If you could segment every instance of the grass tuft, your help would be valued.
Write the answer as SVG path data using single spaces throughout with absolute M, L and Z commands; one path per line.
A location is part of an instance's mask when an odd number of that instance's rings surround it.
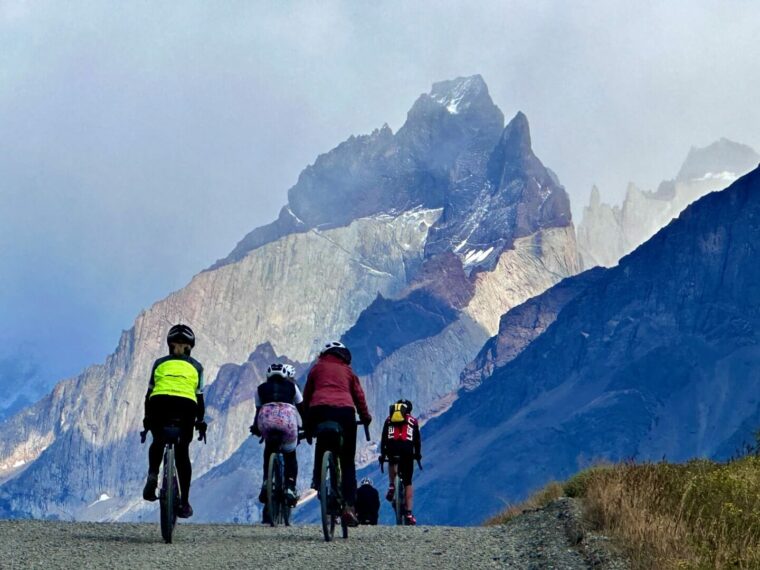
M 506 523 L 511 519 L 521 514 L 525 511 L 544 507 L 553 501 L 563 496 L 564 492 L 563 487 L 559 482 L 551 482 L 534 494 L 524 502 L 514 505 L 510 505 L 502 512 L 486 520 L 484 524 L 487 526 L 492 526 Z

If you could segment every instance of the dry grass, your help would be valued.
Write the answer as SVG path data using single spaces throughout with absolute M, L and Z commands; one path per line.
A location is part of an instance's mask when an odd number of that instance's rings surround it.
M 699 459 L 682 464 L 660 463 L 601 465 L 582 471 L 563 484 L 551 483 L 522 504 L 508 507 L 504 512 L 486 521 L 487 525 L 502 524 L 526 510 L 539 508 L 562 496 L 578 497 L 583 500 L 585 517 L 591 527 L 614 538 L 629 556 L 634 568 L 643 570 L 736 568 L 760 570 L 760 455 L 751 455 L 725 464 Z
M 760 568 L 760 457 L 750 456 L 725 464 L 703 461 L 694 461 L 684 464 L 627 464 L 588 469 L 573 478 L 565 485 L 570 494 L 583 497 L 586 516 L 593 526 L 619 539 L 628 552 L 636 568 L 652 569 L 683 568 Z
M 525 502 L 515 505 L 509 505 L 506 510 L 485 521 L 485 526 L 491 526 L 505 523 L 516 516 L 520 515 L 523 511 L 541 508 L 547 505 L 551 502 L 561 497 L 565 494 L 562 483 L 552 482 L 534 494 Z

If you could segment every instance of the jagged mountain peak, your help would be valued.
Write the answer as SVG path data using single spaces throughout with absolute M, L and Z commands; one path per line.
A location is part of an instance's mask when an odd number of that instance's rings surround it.
M 595 209 L 599 207 L 601 203 L 601 199 L 600 192 L 597 186 L 594 183 L 591 190 L 589 202 L 589 208 Z
M 702 180 L 708 178 L 724 178 L 727 183 L 732 181 L 742 174 L 757 166 L 760 161 L 760 155 L 750 146 L 735 142 L 725 138 L 721 139 L 705 147 L 700 148 L 692 147 L 676 177 L 676 181 Z
M 486 84 L 481 75 L 477 74 L 469 77 L 460 77 L 450 80 L 434 83 L 429 95 L 434 101 L 442 106 L 451 114 L 458 114 L 468 109 L 474 104 L 481 101 L 493 104 Z
M 447 144 L 447 140 L 458 140 L 471 148 L 489 150 L 495 143 L 504 125 L 504 115 L 492 99 L 485 82 L 479 74 L 435 83 L 429 92 L 420 95 L 408 113 L 406 122 L 399 131 L 400 138 L 413 145 L 419 145 L 434 142 L 438 150 Z
M 511 121 L 506 126 L 502 135 L 502 139 L 512 147 L 522 149 L 531 149 L 531 139 L 529 122 L 527 117 L 522 111 L 518 111 Z

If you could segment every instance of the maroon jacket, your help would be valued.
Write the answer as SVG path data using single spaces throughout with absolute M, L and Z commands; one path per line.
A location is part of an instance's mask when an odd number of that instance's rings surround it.
M 358 378 L 348 364 L 340 358 L 331 354 L 325 354 L 319 358 L 309 372 L 304 390 L 304 409 L 307 410 L 312 407 L 324 405 L 334 407 L 345 407 L 356 408 L 362 421 L 372 419 L 367 406 L 365 395 Z

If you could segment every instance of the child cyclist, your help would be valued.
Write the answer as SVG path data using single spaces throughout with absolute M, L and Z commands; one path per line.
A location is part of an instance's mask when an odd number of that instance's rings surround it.
M 386 497 L 387 501 L 392 501 L 395 491 L 394 481 L 397 471 L 405 487 L 405 499 L 407 510 L 404 514 L 407 524 L 416 526 L 416 519 L 413 514 L 413 505 L 414 495 L 412 481 L 414 467 L 413 460 L 421 461 L 421 437 L 417 419 L 411 415 L 414 405 L 408 400 L 399 400 L 390 406 L 390 413 L 384 424 L 382 433 L 380 463 L 390 460 L 389 467 L 389 487 Z
M 297 502 L 296 485 L 298 470 L 296 451 L 298 440 L 298 413 L 302 413 L 303 396 L 295 383 L 295 369 L 290 364 L 272 363 L 267 370 L 267 380 L 258 386 L 255 396 L 256 413 L 253 424 L 250 428 L 251 433 L 265 438 L 263 470 L 263 482 L 259 498 L 262 503 L 266 503 L 266 490 L 268 465 L 271 454 L 280 450 L 284 457 L 285 493 L 286 499 L 293 507 Z

